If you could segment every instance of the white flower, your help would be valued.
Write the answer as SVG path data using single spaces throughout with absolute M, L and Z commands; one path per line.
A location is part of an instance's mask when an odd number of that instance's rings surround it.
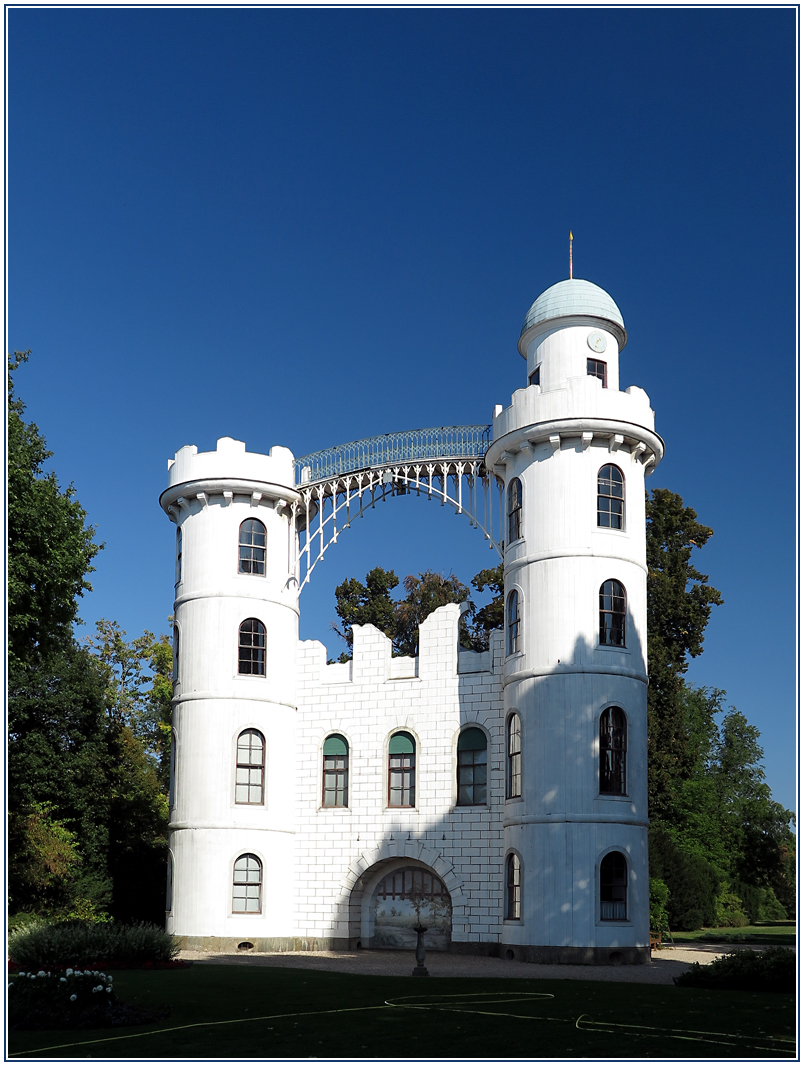
M 112 988 L 111 986 L 107 986 L 105 990 L 107 994 L 112 992 Z
M 67 977 L 71 976 L 74 972 L 72 968 L 67 968 L 66 972 L 65 972 Z
M 8 985 L 9 990 L 13 985 L 14 984 L 13 982 L 9 982 Z
M 75 1001 L 77 1000 L 77 996 L 76 994 L 72 994 L 69 999 L 74 1002 Z
M 37 977 L 43 977 L 47 976 L 45 970 L 41 970 L 37 972 Z
M 61 977 L 60 980 L 60 982 L 62 982 L 66 983 L 67 979 L 65 977 Z

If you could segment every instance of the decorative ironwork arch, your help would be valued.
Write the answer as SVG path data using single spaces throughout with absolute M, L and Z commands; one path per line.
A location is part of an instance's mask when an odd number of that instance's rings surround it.
M 503 557 L 503 481 L 485 467 L 484 458 L 491 441 L 491 425 L 428 428 L 382 435 L 325 449 L 296 460 L 296 480 L 302 501 L 291 506 L 296 533 L 296 579 L 301 591 L 328 547 L 337 542 L 339 534 L 350 527 L 351 522 L 388 497 L 416 494 L 439 499 L 441 505 L 450 504 L 458 514 L 465 514 L 473 527 L 479 528 L 499 556 Z

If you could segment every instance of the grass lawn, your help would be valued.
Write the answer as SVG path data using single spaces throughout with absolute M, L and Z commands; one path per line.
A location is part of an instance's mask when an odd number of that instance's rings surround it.
M 762 1058 L 794 1055 L 794 995 L 737 993 L 637 984 L 565 980 L 460 979 L 362 976 L 297 969 L 206 965 L 173 972 L 119 971 L 114 983 L 121 1000 L 149 1005 L 170 1004 L 173 1012 L 164 1022 L 134 1028 L 97 1031 L 9 1032 L 9 1052 L 15 1056 L 95 1058 L 272 1058 L 444 1058 L 573 1057 Z
M 776 925 L 754 925 L 738 928 L 708 928 L 687 932 L 672 932 L 674 942 L 704 941 L 728 944 L 761 944 L 794 946 L 796 942 L 796 925 L 792 923 Z

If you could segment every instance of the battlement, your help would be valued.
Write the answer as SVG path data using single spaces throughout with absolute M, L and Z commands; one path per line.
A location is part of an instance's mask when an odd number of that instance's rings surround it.
M 229 479 L 271 483 L 291 487 L 295 486 L 294 457 L 290 449 L 274 445 L 267 454 L 247 452 L 245 443 L 228 437 L 218 438 L 216 450 L 200 453 L 196 445 L 185 445 L 175 453 L 174 459 L 168 459 L 169 487 L 189 482 L 217 479 Z
M 380 682 L 419 681 L 428 679 L 478 673 L 501 673 L 503 660 L 502 632 L 494 631 L 490 637 L 490 650 L 478 653 L 461 649 L 458 645 L 458 630 L 461 608 L 456 604 L 449 604 L 435 610 L 421 623 L 419 655 L 415 657 L 393 657 L 391 640 L 372 624 L 353 627 L 353 659 L 347 663 L 326 664 L 326 647 L 319 641 L 300 641 L 300 669 L 307 685 L 332 686 L 369 681 Z
M 597 377 L 588 375 L 566 379 L 566 386 L 541 392 L 539 386 L 529 386 L 513 392 L 511 405 L 493 417 L 493 440 L 497 439 L 523 426 L 566 419 L 583 418 L 634 424 L 654 431 L 654 412 L 651 408 L 649 397 L 642 388 L 631 386 L 624 391 L 605 389 Z

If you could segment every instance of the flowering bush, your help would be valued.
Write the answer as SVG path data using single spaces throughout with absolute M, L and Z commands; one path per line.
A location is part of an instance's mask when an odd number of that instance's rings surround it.
M 20 970 L 36 971 L 42 968 L 54 968 L 68 964 L 84 968 L 96 966 L 103 960 L 107 965 L 112 961 L 121 966 L 141 966 L 147 963 L 166 963 L 174 958 L 179 950 L 179 941 L 158 927 L 144 923 L 129 925 L 114 922 L 104 923 L 74 921 L 61 923 L 28 925 L 9 933 L 8 954 Z
M 101 971 L 67 968 L 64 972 L 54 971 L 22 972 L 11 976 L 7 986 L 10 1028 L 32 1030 L 88 1028 L 135 1025 L 163 1017 L 168 1013 L 131 1007 L 119 1001 L 114 991 L 112 975 Z

